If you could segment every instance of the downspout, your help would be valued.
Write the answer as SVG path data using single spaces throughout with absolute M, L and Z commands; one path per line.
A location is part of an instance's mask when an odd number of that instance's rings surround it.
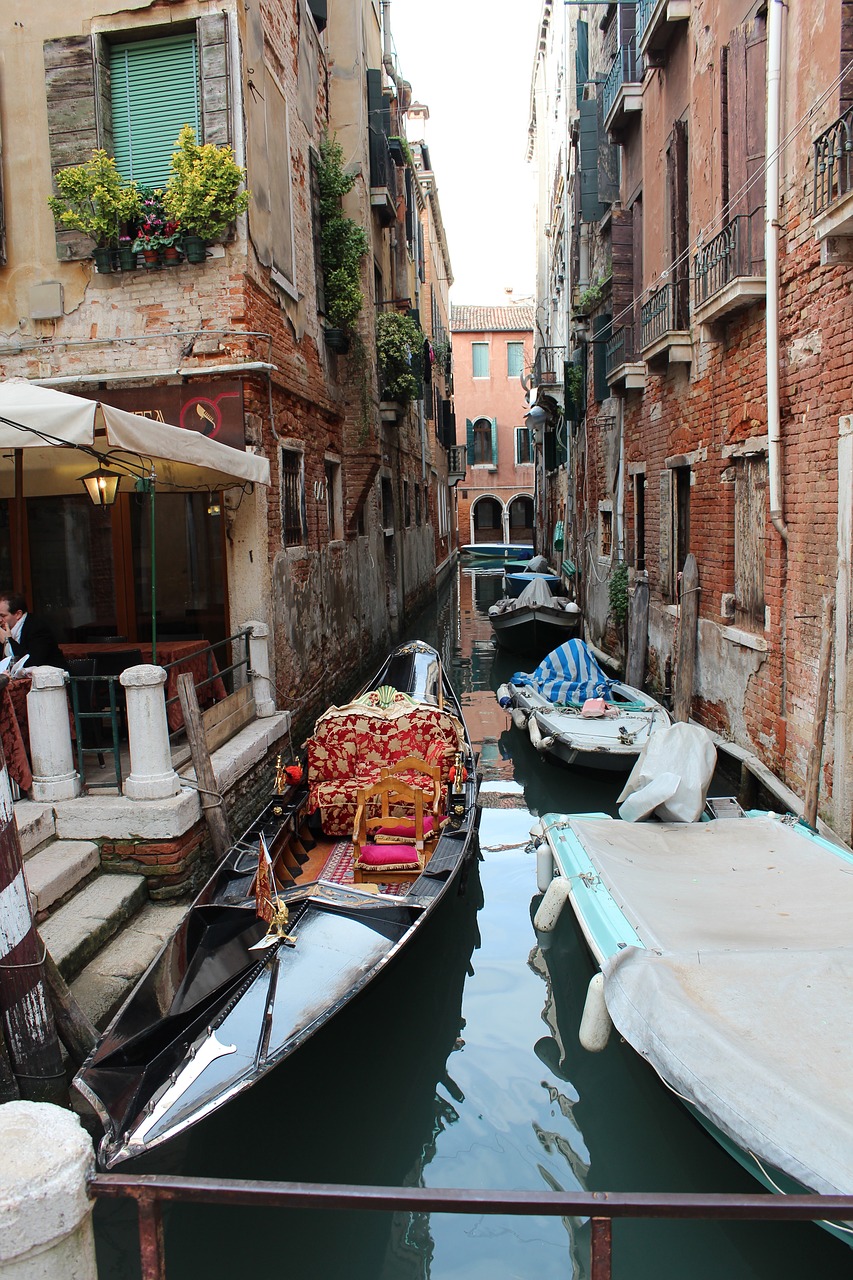
M 766 378 L 768 433 L 768 476 L 770 495 L 770 519 L 783 541 L 788 543 L 788 529 L 784 517 L 781 453 L 781 433 L 779 399 L 779 277 L 778 254 L 779 228 L 779 185 L 780 105 L 783 17 L 784 9 L 782 0 L 770 0 L 768 10 L 767 65 L 767 89 L 765 213 L 766 315 Z

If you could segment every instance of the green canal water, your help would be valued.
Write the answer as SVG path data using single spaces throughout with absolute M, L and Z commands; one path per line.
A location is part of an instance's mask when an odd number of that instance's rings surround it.
M 569 911 L 563 914 L 547 952 L 540 949 L 530 920 L 538 902 L 535 857 L 527 845 L 531 820 L 546 811 L 614 810 L 620 783 L 551 765 L 539 758 L 496 703 L 494 690 L 521 664 L 493 647 L 486 609 L 500 592 L 500 578 L 462 570 L 455 584 L 410 630 L 439 647 L 453 673 L 486 778 L 520 784 L 527 811 L 484 808 L 480 834 L 481 856 L 462 894 L 447 901 L 400 963 L 275 1073 L 187 1135 L 182 1147 L 154 1160 L 146 1170 L 239 1178 L 482 1189 L 755 1192 L 759 1186 L 712 1140 L 632 1050 L 614 1035 L 603 1053 L 590 1056 L 576 1041 L 580 1012 L 593 967 Z M 314 1212 L 176 1206 L 165 1222 L 168 1280 L 241 1280 L 245 1277 L 321 1280 L 560 1280 L 589 1276 L 589 1226 L 584 1221 L 542 1217 Z M 853 1276 L 853 1252 L 811 1224 L 762 1224 L 619 1222 L 614 1227 L 613 1280 L 797 1280 Z M 96 1215 L 101 1280 L 123 1280 L 139 1275 L 132 1210 L 99 1204 Z

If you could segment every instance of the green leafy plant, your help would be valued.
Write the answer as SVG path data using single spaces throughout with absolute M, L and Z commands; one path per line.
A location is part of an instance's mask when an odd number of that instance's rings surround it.
M 604 277 L 600 277 L 590 283 L 579 295 L 574 309 L 583 314 L 588 314 L 602 301 L 606 287 L 612 276 L 608 275 Z
M 171 173 L 163 195 L 163 207 L 171 220 L 180 224 L 184 233 L 212 241 L 223 236 L 237 217 L 247 209 L 251 193 L 241 187 L 245 180 L 245 170 L 235 162 L 232 147 L 198 143 L 193 128 L 186 124 L 180 132 L 171 161 Z
M 91 238 L 99 248 L 117 247 L 123 224 L 135 220 L 140 214 L 140 194 L 134 183 L 124 184 L 114 159 L 103 150 L 96 149 L 84 164 L 59 170 L 54 177 L 59 195 L 48 197 L 48 203 L 58 225 L 79 231 Z
M 406 405 L 421 394 L 424 335 L 415 320 L 409 315 L 395 311 L 383 311 L 378 315 L 376 324 L 377 356 L 380 381 L 384 397 Z
M 414 166 L 414 161 L 412 152 L 406 137 L 397 135 L 389 137 L 389 142 L 393 142 L 398 145 L 402 153 L 405 163 L 410 166 Z
M 584 405 L 585 382 L 583 366 L 573 363 L 568 366 L 566 377 L 566 386 L 567 394 L 579 415 L 583 411 Z
M 620 562 L 613 567 L 609 579 L 609 604 L 610 612 L 617 624 L 621 626 L 627 622 L 629 607 L 628 582 L 628 567 L 624 562 Z
M 326 138 L 321 142 L 318 175 L 320 213 L 320 239 L 325 298 L 325 316 L 332 327 L 350 330 L 363 306 L 364 297 L 361 282 L 361 263 L 371 246 L 364 228 L 344 214 L 341 204 L 343 196 L 351 190 L 355 179 L 344 172 L 342 147 L 333 139 Z

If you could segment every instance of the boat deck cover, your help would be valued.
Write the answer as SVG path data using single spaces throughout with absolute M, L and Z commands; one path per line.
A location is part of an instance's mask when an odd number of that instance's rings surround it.
M 768 816 L 691 824 L 631 823 L 578 819 L 569 823 L 613 897 L 647 948 L 627 947 L 605 963 L 605 999 L 616 1028 L 664 1078 L 741 1148 L 819 1193 L 853 1193 L 853 1022 L 848 1014 L 853 1005 L 853 860 L 805 832 Z

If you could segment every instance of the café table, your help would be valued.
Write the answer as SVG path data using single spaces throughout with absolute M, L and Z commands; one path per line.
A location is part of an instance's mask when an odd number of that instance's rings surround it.
M 228 696 L 213 654 L 203 639 L 157 642 L 157 664 L 166 668 L 167 678 L 165 689 L 167 704 L 167 717 L 170 733 L 183 727 L 183 714 L 178 695 L 178 676 L 185 673 L 191 674 L 196 685 L 212 676 L 214 680 L 198 689 L 199 705 L 204 709 Z M 152 662 L 152 644 L 128 641 L 112 643 L 61 643 L 60 647 L 66 659 L 96 657 L 100 653 L 141 652 L 144 662 Z
M 32 682 L 30 677 L 23 675 L 3 681 L 0 690 L 0 736 L 9 776 L 23 792 L 29 791 L 32 785 L 32 774 L 29 756 L 29 734 L 27 708 L 27 698 Z

